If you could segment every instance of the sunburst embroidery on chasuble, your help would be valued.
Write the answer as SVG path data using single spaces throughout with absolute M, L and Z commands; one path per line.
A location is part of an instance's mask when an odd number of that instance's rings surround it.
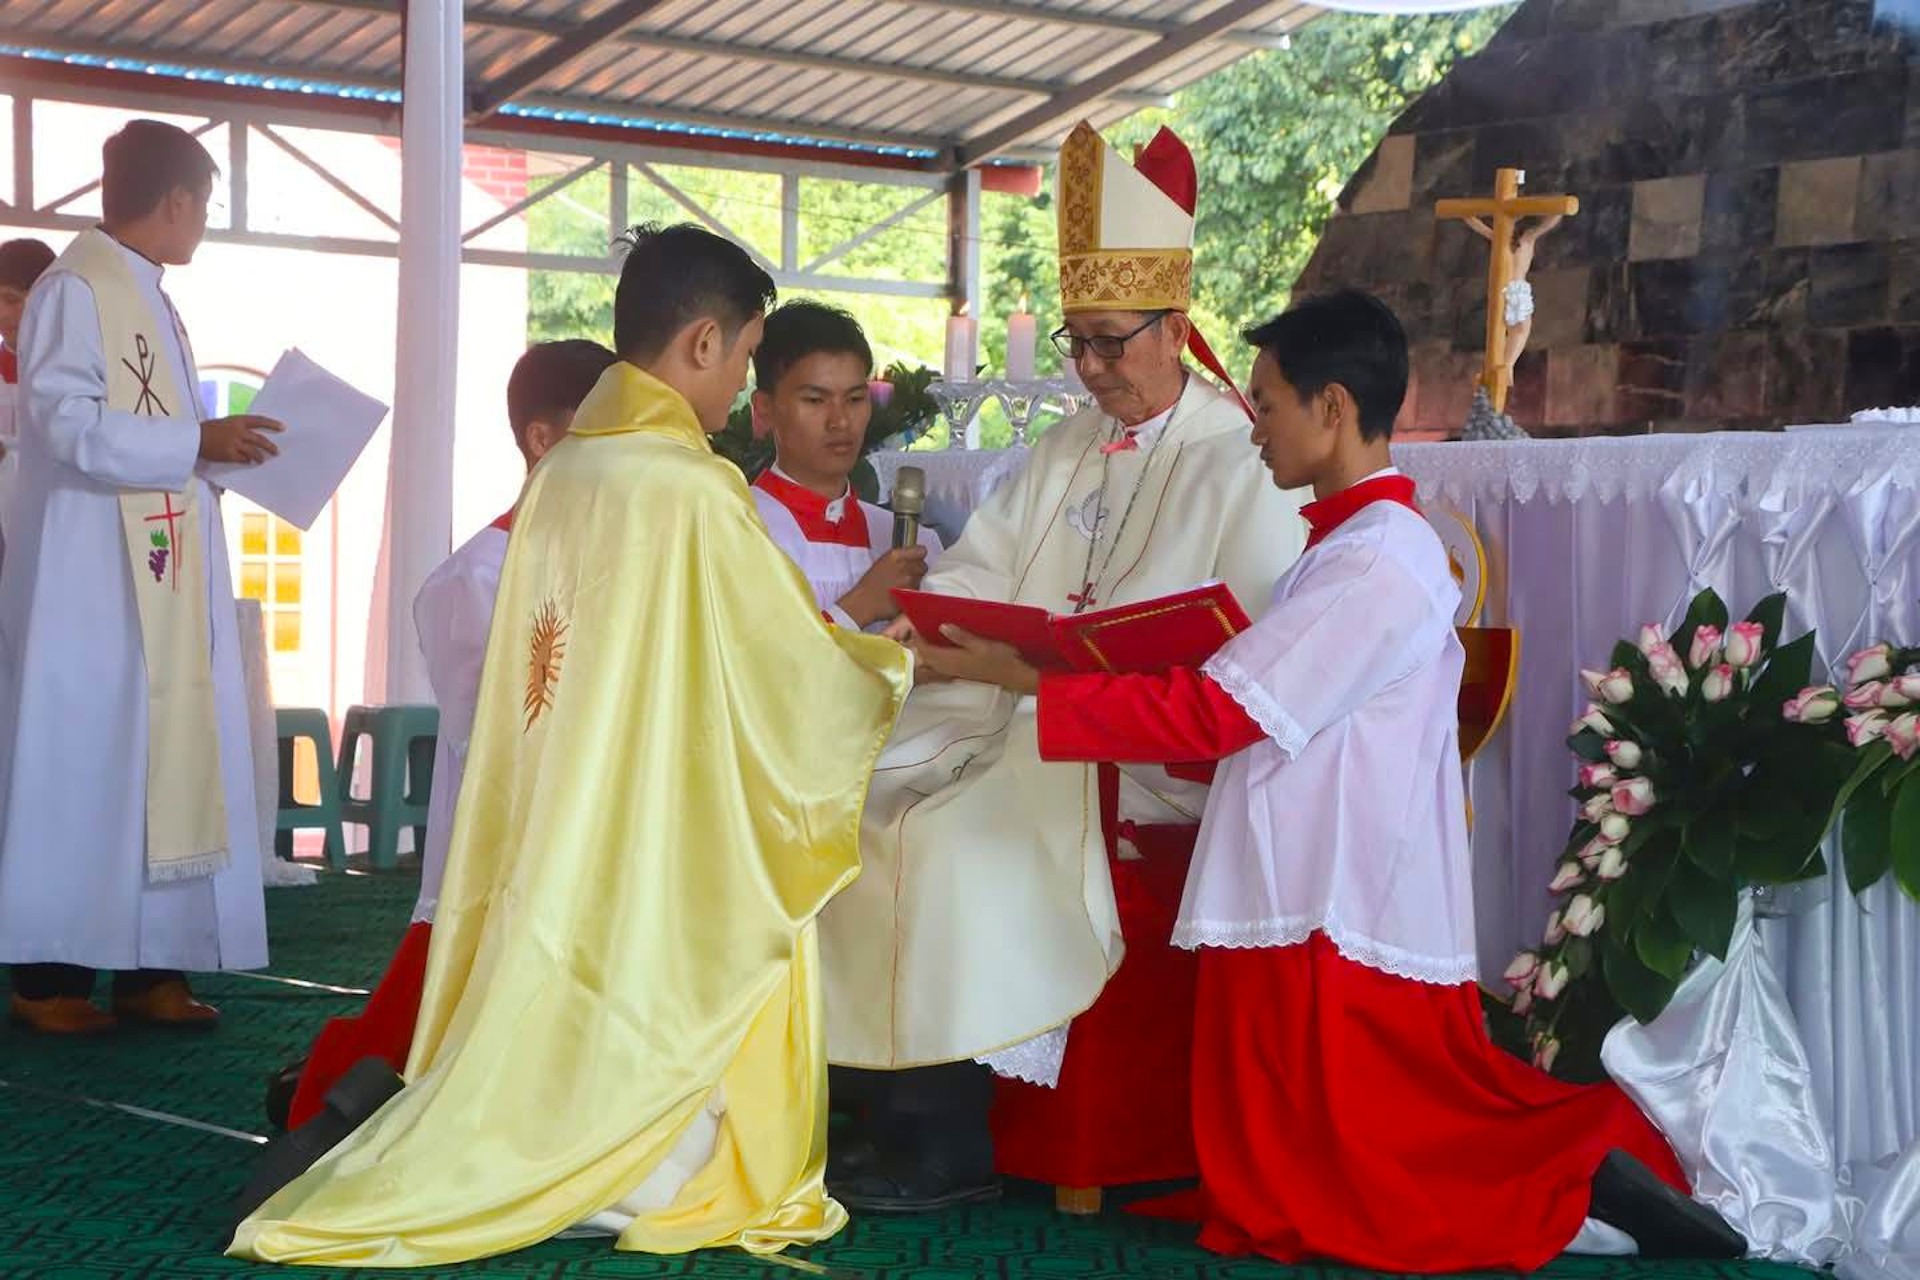
M 568 620 L 550 598 L 534 614 L 530 644 L 527 680 L 523 709 L 526 717 L 524 731 L 529 731 L 553 703 L 567 646 Z

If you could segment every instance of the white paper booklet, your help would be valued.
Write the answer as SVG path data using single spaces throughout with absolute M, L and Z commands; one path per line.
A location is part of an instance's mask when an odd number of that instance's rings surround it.
M 257 465 L 206 464 L 201 472 L 210 482 L 242 495 L 304 531 L 310 528 L 387 415 L 388 406 L 326 371 L 297 349 L 290 349 L 282 356 L 246 411 L 282 422 L 284 431 L 270 436 L 280 452 Z

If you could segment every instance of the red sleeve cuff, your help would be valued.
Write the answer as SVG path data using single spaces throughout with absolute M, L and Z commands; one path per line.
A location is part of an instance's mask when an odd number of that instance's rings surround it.
M 1047 760 L 1129 763 L 1186 763 L 1215 761 L 1243 750 L 1266 737 L 1262 730 L 1219 685 L 1195 669 L 1183 668 L 1156 675 L 1043 674 L 1039 691 L 1038 722 L 1040 755 Z

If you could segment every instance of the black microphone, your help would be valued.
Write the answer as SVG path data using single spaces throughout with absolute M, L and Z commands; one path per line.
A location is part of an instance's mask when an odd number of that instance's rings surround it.
M 925 478 L 923 470 L 915 466 L 901 466 L 897 472 L 892 486 L 891 503 L 894 514 L 892 545 L 895 550 L 917 546 L 920 521 L 924 508 L 924 494 Z

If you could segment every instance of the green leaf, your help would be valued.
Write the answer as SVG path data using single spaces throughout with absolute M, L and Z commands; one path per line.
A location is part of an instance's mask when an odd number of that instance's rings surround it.
M 1837 791 L 1831 811 L 1831 820 L 1837 820 L 1842 812 L 1849 804 L 1856 790 L 1877 773 L 1893 758 L 1891 747 L 1883 741 L 1877 741 L 1856 753 L 1856 764 L 1852 773 Z
M 1750 696 L 1754 719 L 1761 722 L 1776 722 L 1782 719 L 1782 706 L 1809 684 L 1814 653 L 1815 634 L 1810 632 L 1773 650 L 1763 670 L 1752 686 Z
M 1666 977 L 1644 964 L 1633 949 L 1619 944 L 1617 939 L 1611 939 L 1602 948 L 1602 971 L 1609 991 L 1625 1010 L 1643 1024 L 1650 1022 L 1666 1007 L 1678 985 L 1678 980 Z
M 1676 833 L 1653 826 L 1637 826 L 1621 847 L 1628 866 L 1627 874 L 1606 889 L 1605 903 L 1608 916 L 1606 927 L 1608 934 L 1629 940 L 1644 922 L 1646 908 L 1658 909 L 1679 858 L 1679 838 Z
M 1846 807 L 1841 824 L 1842 853 L 1849 887 L 1857 895 L 1883 878 L 1892 864 L 1891 829 L 1893 800 L 1877 786 L 1860 789 Z
M 1571 858 L 1590 841 L 1598 832 L 1598 825 L 1584 821 L 1575 823 L 1567 844 L 1561 855 L 1562 859 Z
M 1920 756 L 1915 759 L 1897 764 L 1882 775 L 1881 790 L 1886 794 L 1890 795 L 1901 787 L 1910 776 L 1920 772 Z
M 1694 944 L 1665 908 L 1648 913 L 1634 935 L 1635 953 L 1641 962 L 1656 973 L 1677 983 L 1684 974 L 1692 957 Z
M 1644 672 L 1646 668 L 1646 659 L 1633 642 L 1622 640 L 1615 643 L 1610 655 L 1610 666 L 1617 668 L 1624 668 L 1632 672 Z
M 1761 623 L 1764 629 L 1763 652 L 1779 645 L 1782 639 L 1787 598 L 1783 591 L 1765 598 L 1756 605 L 1747 617 L 1747 621 Z
M 1567 966 L 1571 979 L 1576 981 L 1583 978 L 1591 971 L 1594 961 L 1594 944 L 1590 938 L 1571 938 L 1562 950 L 1562 960 Z
M 1736 824 L 1732 813 L 1725 807 L 1717 807 L 1700 815 L 1687 825 L 1683 833 L 1683 848 L 1688 860 L 1702 872 L 1717 879 L 1725 879 L 1731 876 L 1738 842 Z
M 1604 763 L 1608 758 L 1605 748 L 1605 739 L 1590 728 L 1584 728 L 1567 739 L 1568 748 L 1580 759 L 1589 763 Z
M 1711 876 L 1684 859 L 1676 869 L 1669 888 L 1667 903 L 1680 930 L 1693 947 L 1724 961 L 1731 940 L 1737 913 L 1739 888 L 1731 876 Z
M 1896 880 L 1910 897 L 1920 899 L 1920 784 L 1911 783 L 1900 788 L 1892 803 L 1890 848 L 1892 868 Z

